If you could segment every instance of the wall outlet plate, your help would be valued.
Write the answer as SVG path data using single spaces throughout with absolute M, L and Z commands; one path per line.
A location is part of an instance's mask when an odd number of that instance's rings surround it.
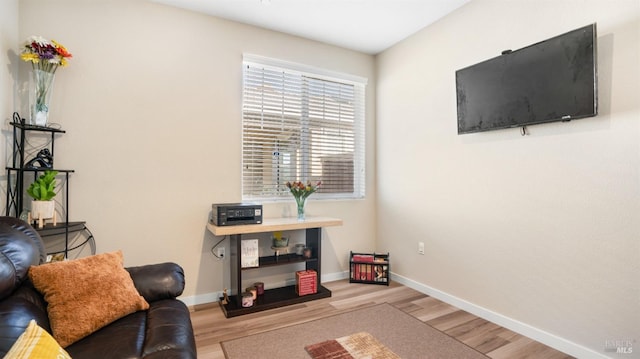
M 425 253 L 425 247 L 424 242 L 419 242 L 418 245 L 418 253 L 422 255 L 426 254 Z
M 220 247 L 216 249 L 216 254 L 219 260 L 224 259 L 225 255 L 225 247 Z

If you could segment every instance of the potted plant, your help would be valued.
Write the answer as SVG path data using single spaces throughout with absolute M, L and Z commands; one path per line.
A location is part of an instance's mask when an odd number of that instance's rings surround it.
M 55 178 L 59 171 L 46 170 L 43 174 L 38 177 L 30 186 L 27 190 L 28 195 L 32 197 L 33 199 L 31 207 L 31 217 L 39 220 L 43 219 L 54 218 L 55 223 L 55 203 L 53 200 L 56 194 L 55 190 L 56 182 Z
M 288 247 L 289 238 L 285 237 L 282 236 L 282 232 L 281 231 L 277 231 L 273 233 L 272 242 L 272 248 L 283 248 Z

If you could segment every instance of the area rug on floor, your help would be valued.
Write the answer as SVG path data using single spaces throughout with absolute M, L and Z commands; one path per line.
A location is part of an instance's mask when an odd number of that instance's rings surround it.
M 227 341 L 220 343 L 227 359 L 234 359 L 258 357 L 263 358 L 275 358 L 308 359 L 312 357 L 306 352 L 305 347 L 325 341 L 332 340 L 361 332 L 369 333 L 380 343 L 401 358 L 409 359 L 413 358 L 420 359 L 436 358 L 441 359 L 488 359 L 485 355 L 446 335 L 415 318 L 388 304 L 380 304 L 304 323 Z
M 391 351 L 381 343 L 374 338 L 371 334 L 364 332 L 358 333 L 332 340 L 323 341 L 323 342 L 306 346 L 305 349 L 312 359 L 365 359 L 369 358 L 384 359 L 402 359 Z

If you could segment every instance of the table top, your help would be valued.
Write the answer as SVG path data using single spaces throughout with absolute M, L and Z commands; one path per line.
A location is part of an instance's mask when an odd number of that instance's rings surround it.
M 216 236 L 225 235 L 259 233 L 278 231 L 294 230 L 311 228 L 315 228 L 333 226 L 340 226 L 344 223 L 341 219 L 326 217 L 307 217 L 303 222 L 294 217 L 290 218 L 264 218 L 262 224 L 232 225 L 233 226 L 217 226 L 212 223 L 207 223 L 207 229 Z

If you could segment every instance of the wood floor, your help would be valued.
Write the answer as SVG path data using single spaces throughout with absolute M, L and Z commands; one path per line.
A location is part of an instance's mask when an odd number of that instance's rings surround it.
M 225 358 L 219 342 L 231 339 L 288 326 L 333 315 L 358 308 L 386 302 L 470 346 L 494 359 L 542 358 L 549 359 L 573 358 L 563 353 L 523 336 L 404 286 L 393 282 L 389 287 L 385 286 L 361 284 L 350 284 L 347 279 L 322 284 L 332 291 L 332 297 L 300 304 L 232 318 L 226 319 L 217 303 L 195 306 L 191 316 L 194 328 L 198 353 L 198 358 L 206 359 Z

